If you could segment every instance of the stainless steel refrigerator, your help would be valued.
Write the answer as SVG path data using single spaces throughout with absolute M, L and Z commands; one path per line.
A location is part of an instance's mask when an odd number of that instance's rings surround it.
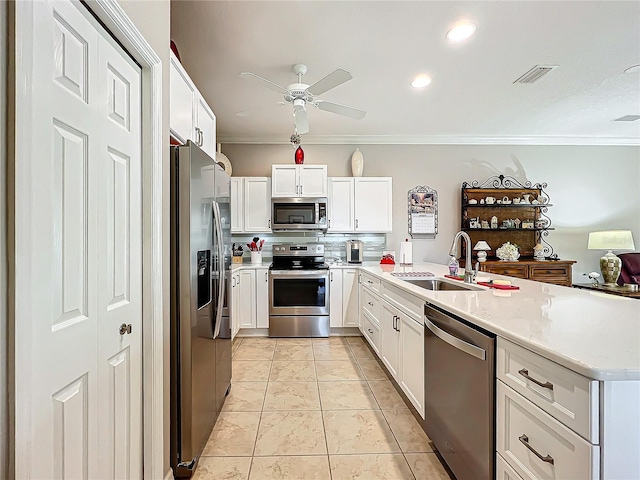
M 188 141 L 185 146 L 171 148 L 171 356 L 171 462 L 176 478 L 190 477 L 221 410 L 230 387 L 231 375 L 231 335 L 226 285 L 231 258 L 230 237 L 230 176 L 194 143 Z

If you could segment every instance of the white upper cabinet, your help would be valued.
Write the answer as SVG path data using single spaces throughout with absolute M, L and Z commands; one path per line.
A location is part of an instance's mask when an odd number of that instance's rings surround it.
M 171 134 L 184 144 L 189 139 L 201 147 L 210 157 L 215 158 L 216 147 L 216 117 L 173 52 L 170 52 L 170 128 Z
M 353 177 L 330 177 L 328 180 L 328 192 L 327 199 L 328 205 L 328 233 L 355 232 L 355 221 L 354 194 L 355 183 Z
M 327 165 L 272 165 L 272 197 L 327 197 Z
M 327 165 L 299 165 L 299 170 L 300 196 L 305 197 L 327 197 Z
M 244 233 L 244 178 L 242 177 L 231 177 L 231 181 L 230 185 L 231 191 L 230 201 L 231 207 L 231 233 Z
M 271 232 L 271 221 L 270 212 L 271 208 L 270 185 L 270 179 L 266 177 L 246 177 L 244 180 L 244 228 L 245 232 Z
M 196 136 L 200 146 L 210 157 L 215 159 L 216 149 L 216 118 L 215 116 L 203 98 L 198 94 L 197 106 L 196 129 Z
M 197 89 L 175 55 L 171 51 L 170 64 L 170 130 L 173 135 L 183 142 L 189 139 L 195 140 L 195 121 L 197 113 L 194 108 L 197 102 L 198 93 Z
M 355 223 L 355 232 L 374 232 L 379 233 L 392 231 L 392 177 L 355 177 L 355 195 L 354 199 Z
M 271 232 L 271 210 L 270 179 L 267 177 L 231 177 L 231 233 L 248 233 Z

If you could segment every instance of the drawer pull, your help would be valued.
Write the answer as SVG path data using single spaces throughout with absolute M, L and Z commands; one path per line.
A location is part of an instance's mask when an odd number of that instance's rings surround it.
M 373 282 L 369 280 L 367 280 L 367 283 L 372 284 L 373 284 Z
M 527 369 L 524 368 L 520 370 L 519 369 L 518 373 L 527 379 L 540 386 L 548 389 L 553 390 L 554 388 L 553 384 L 548 381 L 545 383 L 543 383 L 531 377 L 528 373 L 529 373 Z
M 374 334 L 373 333 L 372 329 L 369 328 L 367 329 L 370 334 Z
M 374 304 L 372 302 L 368 302 L 368 306 L 369 305 L 373 307 Z
M 526 435 L 522 435 L 519 437 L 519 441 L 528 449 L 533 453 L 541 460 L 544 462 L 554 465 L 554 458 L 549 455 L 543 456 L 539 453 L 529 444 L 529 440 L 527 436 Z

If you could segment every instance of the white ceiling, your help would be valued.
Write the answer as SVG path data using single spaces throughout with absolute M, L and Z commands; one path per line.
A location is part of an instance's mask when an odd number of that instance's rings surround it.
M 239 78 L 239 72 L 250 71 L 285 86 L 296 81 L 290 69 L 294 63 L 305 63 L 309 69 L 302 82 L 312 84 L 339 66 L 351 72 L 354 78 L 319 98 L 367 110 L 364 120 L 356 120 L 309 108 L 310 132 L 302 138 L 304 143 L 485 143 L 574 144 L 640 144 L 640 122 L 612 122 L 627 114 L 640 114 L 640 74 L 622 73 L 630 66 L 640 64 L 640 1 L 532 1 L 469 2 L 391 1 L 171 1 L 171 38 L 177 43 L 184 66 L 216 114 L 219 139 L 224 142 L 287 142 L 293 130 L 292 106 L 276 107 L 280 94 Z M 476 35 L 464 44 L 452 45 L 444 38 L 448 28 L 463 18 L 477 24 Z M 557 69 L 530 86 L 512 83 L 535 65 L 559 65 Z M 431 85 L 419 92 L 408 85 L 417 73 L 427 73 L 434 79 Z M 234 113 L 259 107 L 269 107 L 243 119 Z

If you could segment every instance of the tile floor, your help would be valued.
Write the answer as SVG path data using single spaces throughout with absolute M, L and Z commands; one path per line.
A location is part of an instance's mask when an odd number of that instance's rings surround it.
M 429 440 L 361 337 L 334 337 L 327 339 L 297 339 L 237 338 L 233 346 L 233 368 L 232 389 L 200 460 L 194 480 L 266 479 L 325 480 L 360 479 L 364 480 L 393 479 L 449 480 L 449 476 L 430 447 Z

